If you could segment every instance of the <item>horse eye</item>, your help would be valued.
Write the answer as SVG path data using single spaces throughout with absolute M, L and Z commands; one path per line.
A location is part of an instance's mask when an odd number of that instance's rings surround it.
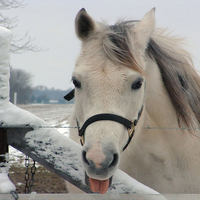
M 73 83 L 76 88 L 81 88 L 81 84 L 78 80 L 74 79 L 72 79 Z
M 141 88 L 143 81 L 142 80 L 138 80 L 133 83 L 131 88 L 134 90 L 137 90 Z

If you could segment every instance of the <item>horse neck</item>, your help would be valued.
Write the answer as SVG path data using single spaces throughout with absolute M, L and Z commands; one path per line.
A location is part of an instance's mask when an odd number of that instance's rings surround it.
M 149 58 L 147 58 L 147 67 L 146 94 L 145 107 L 142 114 L 137 126 L 133 141 L 127 151 L 128 154 L 133 152 L 137 158 L 138 148 L 139 150 L 139 155 L 145 155 L 143 156 L 151 155 L 159 160 L 171 160 L 172 162 L 178 158 L 187 157 L 183 160 L 187 162 L 187 161 L 197 155 L 198 159 L 200 154 L 199 140 L 188 130 L 183 130 L 179 128 L 176 110 L 173 105 L 166 88 L 162 80 L 159 68 L 155 62 Z M 139 156 L 137 161 L 137 162 L 141 162 Z M 192 149 L 188 153 L 188 148 Z
M 147 65 L 146 71 L 147 75 L 147 84 L 146 82 L 147 87 L 146 96 L 145 107 L 146 115 L 150 118 L 149 120 L 145 120 L 145 125 L 148 126 L 164 127 L 166 128 L 179 127 L 177 118 L 177 114 L 175 109 L 170 98 L 166 88 L 163 82 L 158 66 L 153 60 L 148 57 L 147 58 L 146 57 Z
M 138 143 L 146 144 L 149 143 L 149 147 L 152 151 L 156 151 L 160 148 L 165 149 L 165 147 L 167 152 L 173 151 L 179 154 L 184 151 L 178 148 L 185 146 L 185 150 L 190 146 L 200 150 L 199 145 L 199 140 L 188 130 L 182 130 L 179 126 L 177 113 L 164 84 L 158 66 L 154 61 L 147 57 L 147 67 L 146 74 L 147 72 L 146 85 L 146 94 L 145 107 L 142 118 L 141 122 L 139 123 L 138 132 Z M 184 123 L 181 122 L 181 124 L 184 128 Z M 154 142 L 158 149 L 155 149 Z M 174 156 L 174 152 L 171 156 Z M 150 127 L 150 130 L 147 128 Z M 137 126 L 136 129 L 137 132 Z

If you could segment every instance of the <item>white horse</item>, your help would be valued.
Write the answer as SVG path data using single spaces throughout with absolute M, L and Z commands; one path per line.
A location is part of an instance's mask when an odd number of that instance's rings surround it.
M 71 126 L 78 126 L 80 130 L 72 129 L 70 137 L 78 142 L 80 135 L 83 148 L 82 158 L 86 175 L 86 179 L 93 192 L 105 193 L 111 182 L 111 177 L 118 167 L 137 180 L 161 193 L 200 193 L 200 147 L 199 134 L 200 110 L 200 78 L 195 70 L 189 53 L 182 48 L 182 40 L 165 33 L 165 31 L 155 28 L 155 9 L 150 10 L 140 21 L 121 21 L 112 26 L 94 21 L 83 8 L 77 15 L 75 22 L 77 36 L 82 42 L 82 48 L 72 76 L 72 80 L 75 86 L 75 107 L 71 119 Z

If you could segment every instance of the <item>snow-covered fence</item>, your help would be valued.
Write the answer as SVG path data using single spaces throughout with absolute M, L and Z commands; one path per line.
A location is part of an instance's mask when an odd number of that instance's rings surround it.
M 2 146 L 11 145 L 32 158 L 36 161 L 57 174 L 88 194 L 92 191 L 84 183 L 84 172 L 80 156 L 81 156 L 81 146 L 68 138 L 64 136 L 54 129 L 49 127 L 47 123 L 41 119 L 30 113 L 17 107 L 9 102 L 9 78 L 10 74 L 9 63 L 9 49 L 11 36 L 10 31 L 4 28 L 0 28 L 0 134 L 6 144 Z M 150 194 L 158 194 L 157 192 L 145 186 L 133 179 L 123 172 L 118 169 L 114 175 L 113 183 L 108 193 L 120 194 L 127 193 Z M 8 187 L 1 187 L 1 184 L 5 186 L 5 182 L 1 183 L 4 180 L 0 178 L 0 189 L 0 193 L 5 192 L 4 193 L 8 192 L 14 188 L 13 184 L 8 182 Z M 9 182 L 9 180 L 6 174 L 6 181 Z M 7 151 L 6 147 L 1 153 Z M 1 178 L 1 174 L 5 174 L 0 171 L 0 176 Z M 4 167 L 0 165 L 0 169 Z

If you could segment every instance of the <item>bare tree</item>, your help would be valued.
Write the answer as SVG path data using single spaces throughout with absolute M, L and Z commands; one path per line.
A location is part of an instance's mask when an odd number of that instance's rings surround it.
M 14 94 L 16 91 L 17 95 L 17 100 L 18 104 L 26 104 L 30 102 L 30 100 L 32 92 L 32 75 L 24 70 L 20 69 L 13 69 L 11 66 L 10 75 L 10 101 L 13 102 L 14 100 Z
M 23 37 L 19 39 L 15 39 L 18 37 L 14 36 L 13 37 L 11 43 L 11 53 L 22 53 L 26 51 L 30 51 L 37 52 L 42 50 L 42 49 L 32 44 L 33 40 L 32 38 L 28 36 L 28 32 L 26 33 L 25 33 Z M 0 11 L 3 10 L 13 9 L 22 8 L 27 5 L 21 0 L 22 1 L 16 0 L 0 0 Z M 17 18 L 18 17 L 12 18 L 10 18 L 2 14 L 2 12 L 0 12 L 0 26 L 10 29 L 16 28 Z

